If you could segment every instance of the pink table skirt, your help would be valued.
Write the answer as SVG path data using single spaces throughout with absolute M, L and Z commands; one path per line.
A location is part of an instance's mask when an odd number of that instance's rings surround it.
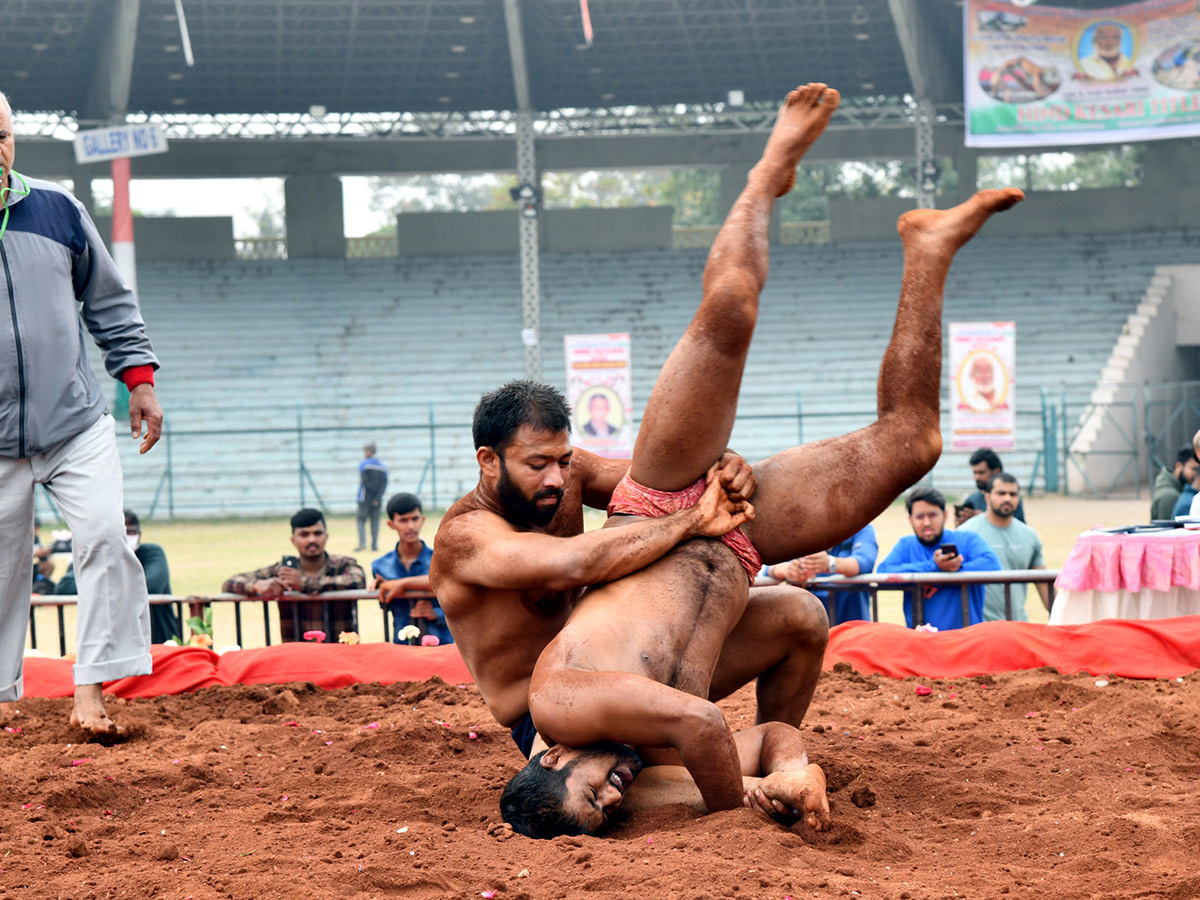
M 1171 531 L 1130 534 L 1112 534 L 1094 531 L 1084 532 L 1077 540 L 1055 583 L 1057 590 L 1064 591 L 1138 592 L 1143 590 L 1168 591 L 1176 587 L 1200 592 L 1200 530 L 1175 529 Z

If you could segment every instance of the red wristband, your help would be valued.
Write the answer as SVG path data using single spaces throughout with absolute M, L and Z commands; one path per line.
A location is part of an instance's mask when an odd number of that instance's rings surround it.
M 147 384 L 154 385 L 154 369 L 151 364 L 129 367 L 121 373 L 121 378 L 127 388 L 131 391 L 138 386 L 142 384 Z

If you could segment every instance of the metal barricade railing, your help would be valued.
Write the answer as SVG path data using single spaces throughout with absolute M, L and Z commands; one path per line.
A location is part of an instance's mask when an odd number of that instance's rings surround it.
M 279 604 L 279 614 L 282 622 L 285 606 L 291 605 L 294 628 L 299 631 L 296 602 L 323 602 L 324 632 L 335 640 L 328 601 L 379 600 L 379 591 L 365 590 L 330 591 L 317 595 L 288 592 L 280 596 L 249 596 L 231 593 L 181 596 L 171 595 L 150 595 L 150 605 L 173 605 L 178 628 L 178 637 L 185 637 L 185 622 L 187 618 L 202 616 L 205 606 L 216 603 L 233 603 L 235 630 L 235 642 L 239 648 L 243 646 L 243 627 L 241 611 L 244 604 L 260 604 L 262 608 L 265 645 L 271 646 L 270 604 Z M 60 656 L 67 653 L 66 625 L 64 607 L 77 605 L 77 595 L 34 595 L 31 599 L 32 608 L 55 607 L 57 614 Z M 393 632 L 391 618 L 394 614 L 387 608 L 382 610 L 384 640 L 388 641 Z M 39 649 L 35 616 L 30 615 L 29 636 L 31 649 Z M 432 599 L 436 595 L 426 592 L 408 591 L 404 599 Z M 353 612 L 355 628 L 357 632 L 357 608 Z
M 871 621 L 878 621 L 878 591 L 883 590 L 913 591 L 913 620 L 916 625 L 924 624 L 924 603 L 919 588 L 926 586 L 961 586 L 963 621 L 970 622 L 969 587 L 973 585 L 1003 584 L 1005 588 L 1005 618 L 1012 620 L 1012 584 L 1050 584 L 1051 603 L 1054 597 L 1053 583 L 1060 571 L 1053 569 L 1037 569 L 960 573 L 874 573 L 851 577 L 835 576 L 818 578 L 797 586 L 829 592 L 825 602 L 832 625 L 837 623 L 834 595 L 837 591 L 866 590 L 870 593 Z M 179 636 L 184 637 L 185 605 L 191 616 L 201 616 L 205 606 L 217 603 L 232 603 L 234 607 L 235 641 L 238 647 L 243 647 L 242 605 L 256 603 L 262 606 L 265 644 L 271 646 L 270 603 L 280 604 L 281 620 L 284 606 L 298 602 L 323 602 L 325 633 L 332 636 L 332 624 L 328 601 L 378 600 L 378 590 L 344 590 L 313 595 L 289 592 L 279 596 L 248 596 L 230 593 L 182 596 L 168 595 L 151 595 L 150 604 L 174 604 Z M 75 595 L 34 595 L 31 600 L 32 607 L 55 607 L 57 611 L 60 655 L 66 655 L 67 649 L 64 607 L 77 604 Z M 393 633 L 390 611 L 382 609 L 384 641 Z M 31 648 L 37 649 L 36 621 L 31 615 L 29 629 Z M 408 592 L 405 599 L 427 599 L 435 596 L 430 593 Z M 292 606 L 294 627 L 299 631 L 296 608 Z M 357 631 L 357 609 L 354 614 Z
M 899 590 L 913 593 L 913 621 L 915 625 L 924 624 L 924 600 L 920 588 L 927 586 L 946 587 L 961 586 L 962 622 L 970 622 L 969 599 L 969 588 L 974 585 L 1002 584 L 1005 588 L 1005 619 L 1012 620 L 1012 584 L 1046 583 L 1050 585 L 1050 596 L 1052 605 L 1055 594 L 1053 584 L 1059 573 L 1057 569 L 1035 569 L 980 572 L 936 573 L 873 573 L 850 577 L 838 576 L 822 577 L 797 585 L 812 590 L 824 590 L 829 592 L 825 602 L 831 623 L 837 625 L 834 595 L 837 591 L 859 591 L 866 589 L 870 595 L 871 621 L 878 621 L 878 591 L 883 590 Z

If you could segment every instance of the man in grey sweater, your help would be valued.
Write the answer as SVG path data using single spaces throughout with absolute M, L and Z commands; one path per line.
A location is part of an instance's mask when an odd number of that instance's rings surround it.
M 0 704 L 22 696 L 22 661 L 30 611 L 31 555 L 35 484 L 45 484 L 71 527 L 79 589 L 74 702 L 70 723 L 94 734 L 120 731 L 103 708 L 102 682 L 151 672 L 148 597 L 142 568 L 125 539 L 122 478 L 113 419 L 85 353 L 85 327 L 102 351 L 107 371 L 130 389 L 130 426 L 135 441 L 147 426 L 140 452 L 147 452 L 160 436 L 163 414 L 154 393 L 154 370 L 159 367 L 136 302 L 82 204 L 58 185 L 21 176 L 12 169 L 15 152 L 11 106 L 0 92 L 0 534 L 0 687 Z

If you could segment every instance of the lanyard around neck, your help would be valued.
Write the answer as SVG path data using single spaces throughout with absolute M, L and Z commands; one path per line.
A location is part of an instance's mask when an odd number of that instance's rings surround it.
M 31 192 L 28 184 L 22 175 L 14 170 L 10 170 L 10 177 L 15 176 L 20 182 L 22 186 L 22 190 L 14 190 L 7 184 L 0 186 L 0 203 L 5 203 L 2 220 L 0 220 L 0 240 L 2 240 L 7 228 L 10 210 L 7 204 L 7 195 L 11 193 L 21 196 L 26 196 Z

